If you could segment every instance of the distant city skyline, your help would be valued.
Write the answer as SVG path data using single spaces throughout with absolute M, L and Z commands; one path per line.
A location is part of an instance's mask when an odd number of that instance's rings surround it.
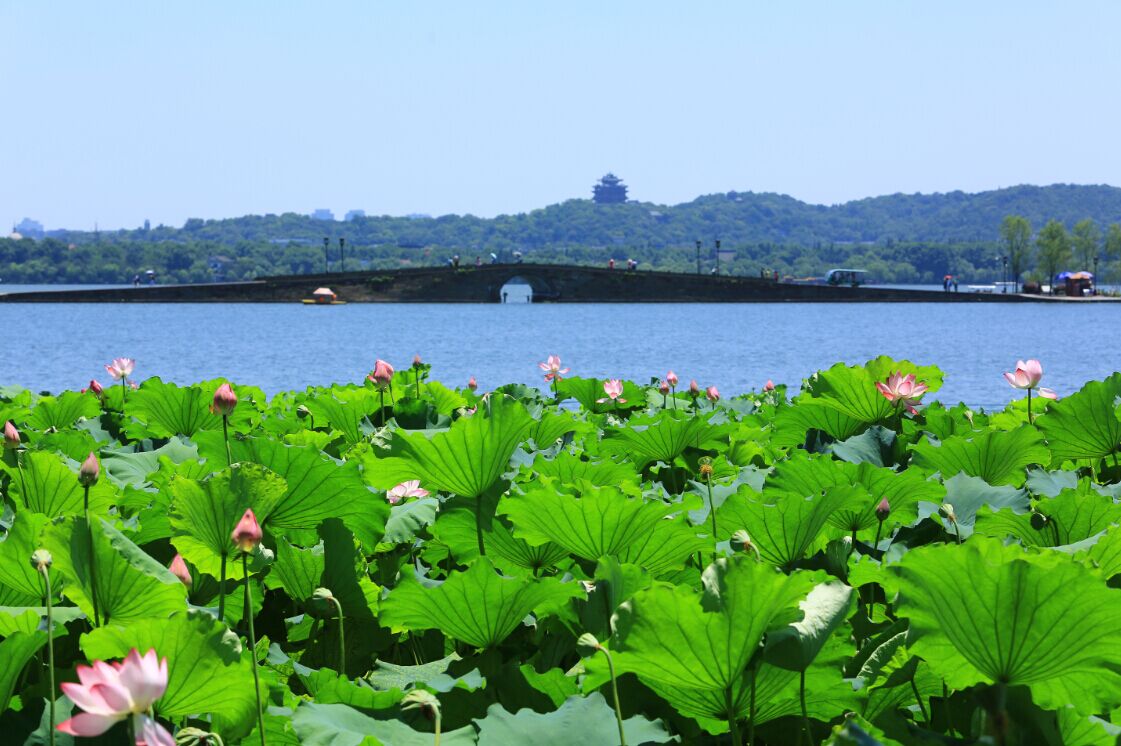
M 0 46 L 0 83 L 12 108 L 0 123 L 0 224 L 4 231 L 28 217 L 53 229 L 107 230 L 254 214 L 364 211 L 368 215 L 520 213 L 573 198 L 591 199 L 592 184 L 609 171 L 623 178 L 634 200 L 668 205 L 726 191 L 779 192 L 810 203 L 830 204 L 893 193 L 974 192 L 1021 184 L 1121 184 L 1121 152 L 1113 144 L 1121 102 L 1111 95 L 1121 64 L 1113 32 L 1121 23 L 1121 5 L 1104 0 L 1067 5 L 1038 2 L 903 4 L 882 1 L 783 4 L 624 2 L 605 4 L 579 0 L 559 6 L 488 2 L 393 6 L 345 0 L 336 3 L 143 5 L 65 1 L 50 4 L 4 3 L 0 8 L 6 43 Z

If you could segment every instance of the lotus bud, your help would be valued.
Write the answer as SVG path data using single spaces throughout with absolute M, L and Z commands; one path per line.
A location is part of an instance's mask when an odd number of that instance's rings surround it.
M 427 690 L 418 688 L 410 690 L 401 701 L 402 710 L 407 710 L 420 709 L 428 718 L 433 719 L 440 714 L 440 704 L 437 698 L 432 693 Z
M 971 426 L 974 426 L 974 412 L 968 409 L 963 412 L 964 416 Z
M 185 727 L 180 729 L 174 734 L 176 746 L 222 746 L 222 741 L 220 736 L 195 727 Z
M 700 388 L 698 384 L 695 379 L 691 379 L 689 386 L 689 394 L 694 397 L 698 396 L 700 392 Z
M 706 398 L 711 402 L 716 402 L 721 398 L 717 388 L 715 385 L 713 385 L 706 388 L 705 391 Z
M 329 617 L 334 615 L 336 611 L 334 604 L 335 598 L 330 590 L 325 587 L 317 587 L 309 599 L 308 608 L 313 614 L 320 617 Z
M 952 504 L 944 503 L 939 507 L 939 514 L 953 524 L 957 524 L 957 518 Z
M 666 375 L 665 382 L 671 387 L 676 387 L 679 380 L 677 375 L 671 369 Z
M 89 382 L 88 391 L 99 397 L 103 396 L 103 386 L 96 380 L 94 379 Z
M 99 478 L 99 464 L 95 455 L 91 451 L 81 466 L 78 473 L 78 480 L 80 485 L 87 488 L 96 484 Z
M 7 421 L 4 426 L 3 431 L 3 447 L 10 450 L 19 448 L 21 440 L 19 431 L 15 427 L 11 421 Z
M 248 554 L 254 550 L 261 541 L 263 536 L 261 528 L 251 508 L 247 509 L 231 534 L 231 540 L 241 552 Z
M 394 372 L 393 367 L 386 361 L 378 359 L 375 364 L 375 370 L 368 376 L 368 380 L 372 381 L 378 389 L 384 389 L 390 386 Z
M 1042 530 L 1048 523 L 1050 519 L 1047 515 L 1033 510 L 1030 516 L 1030 524 L 1032 528 L 1038 531 Z
M 883 497 L 875 507 L 875 514 L 878 521 L 882 523 L 884 521 L 890 516 L 890 504 L 887 498 Z
M 301 420 L 305 419 L 311 416 L 311 412 L 307 406 L 303 404 L 299 404 L 295 410 L 297 418 Z
M 51 553 L 45 549 L 38 549 L 33 552 L 30 559 L 31 566 L 37 571 L 40 572 L 51 567 L 53 560 Z
M 661 380 L 658 386 L 658 389 L 661 394 L 665 395 L 669 394 L 671 389 L 670 385 L 667 380 Z
M 763 387 L 763 392 L 771 392 L 775 390 L 775 385 L 772 379 L 768 379 L 765 383 Z
M 181 581 L 183 585 L 189 588 L 192 586 L 193 580 L 189 570 L 181 555 L 177 553 L 171 562 L 169 568 L 172 574 L 176 576 Z
M 755 549 L 749 534 L 746 530 L 741 529 L 734 532 L 731 537 L 730 543 L 734 551 L 754 551 Z
M 581 657 L 588 657 L 593 655 L 601 649 L 601 645 L 595 636 L 590 633 L 584 633 L 577 639 L 577 650 Z
M 581 579 L 580 583 L 585 592 L 589 594 L 593 593 L 596 589 L 596 583 L 592 581 L 582 580 Z
M 473 392 L 477 390 L 478 386 L 475 376 L 471 376 L 467 383 L 467 388 Z
M 216 391 L 213 397 L 211 408 L 212 413 L 227 417 L 232 414 L 238 402 L 238 398 L 229 383 L 225 382 Z
M 419 368 L 423 365 L 420 355 L 414 355 L 412 362 L 412 366 L 414 369 Z

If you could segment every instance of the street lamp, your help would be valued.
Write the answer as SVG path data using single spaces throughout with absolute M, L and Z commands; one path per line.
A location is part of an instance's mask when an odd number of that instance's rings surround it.
M 1003 254 L 1001 258 L 1002 264 L 1002 292 L 1007 294 L 1007 288 L 1008 276 L 1007 272 L 1008 260 L 1008 256 Z
M 341 237 L 339 239 L 340 261 L 340 272 L 345 272 L 345 257 L 344 252 L 345 242 L 345 238 Z
M 699 276 L 701 273 L 701 264 L 700 253 L 702 244 L 701 240 L 697 239 L 695 243 L 696 247 L 696 272 Z
M 329 237 L 325 236 L 323 240 L 324 249 L 325 255 L 325 274 L 329 272 Z
M 1096 295 L 1098 286 L 1098 272 L 1099 256 L 1095 255 L 1093 259 L 1093 265 L 1094 269 L 1093 276 L 1093 294 Z
M 720 274 L 720 250 L 721 242 L 718 238 L 716 241 L 715 239 L 716 262 L 715 266 L 716 270 L 715 274 L 718 275 Z

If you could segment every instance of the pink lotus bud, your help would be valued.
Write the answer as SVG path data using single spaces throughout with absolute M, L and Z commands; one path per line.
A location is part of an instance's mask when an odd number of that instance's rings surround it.
M 417 368 L 422 367 L 423 363 L 419 355 L 414 355 L 412 362 L 412 367 Z
M 176 554 L 169 566 L 169 570 L 186 586 L 190 588 L 193 582 L 189 569 L 180 554 Z
M 251 508 L 247 509 L 231 534 L 231 540 L 241 552 L 248 553 L 253 551 L 261 541 L 263 536 L 261 528 Z
M 774 382 L 769 378 L 763 386 L 763 392 L 769 392 L 774 391 L 775 387 Z
M 671 388 L 668 380 L 662 380 L 659 384 L 658 389 L 664 396 L 670 393 Z
M 94 379 L 89 382 L 88 391 L 94 394 L 99 397 L 103 395 L 103 387 L 98 381 Z
M 875 514 L 878 520 L 882 522 L 887 519 L 890 514 L 890 504 L 887 498 L 885 497 L 875 506 Z
M 213 401 L 210 409 L 212 413 L 221 415 L 225 417 L 232 414 L 238 402 L 238 399 L 230 384 L 227 382 L 221 385 L 216 391 L 213 397 Z
M 671 369 L 666 375 L 665 380 L 670 387 L 675 387 L 678 383 L 678 376 Z
M 3 445 L 5 449 L 17 449 L 20 445 L 21 440 L 19 431 L 15 427 L 11 421 L 7 421 L 4 426 L 3 431 Z
M 695 379 L 691 379 L 689 386 L 689 392 L 691 396 L 697 396 L 700 392 L 700 388 L 698 384 Z
M 78 480 L 81 486 L 88 487 L 95 485 L 99 478 L 99 464 L 95 455 L 91 451 L 87 457 L 81 465 L 78 474 Z
M 467 388 L 472 391 L 477 391 L 478 385 L 475 377 L 471 376 L 467 383 Z
M 368 380 L 372 381 L 379 389 L 385 389 L 390 385 L 394 374 L 394 369 L 389 363 L 377 358 L 374 371 L 368 376 Z
M 705 393 L 707 399 L 712 402 L 716 402 L 720 399 L 720 395 L 716 386 L 713 385 L 706 388 Z

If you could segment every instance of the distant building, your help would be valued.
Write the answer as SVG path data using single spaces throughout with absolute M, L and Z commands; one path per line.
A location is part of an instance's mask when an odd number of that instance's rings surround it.
M 627 200 L 627 187 L 623 184 L 621 179 L 609 172 L 593 187 L 593 199 L 596 204 L 612 204 L 625 203 Z
M 352 221 L 358 218 L 365 218 L 366 214 L 364 210 L 360 209 L 352 209 L 345 214 L 344 220 L 348 222 Z
M 22 221 L 13 227 L 13 232 L 19 232 L 23 237 L 36 238 L 42 238 L 44 234 L 44 226 L 39 222 L 25 217 Z
M 330 209 L 320 208 L 315 210 L 309 215 L 313 219 L 327 221 L 334 221 L 335 219 L 333 212 Z

